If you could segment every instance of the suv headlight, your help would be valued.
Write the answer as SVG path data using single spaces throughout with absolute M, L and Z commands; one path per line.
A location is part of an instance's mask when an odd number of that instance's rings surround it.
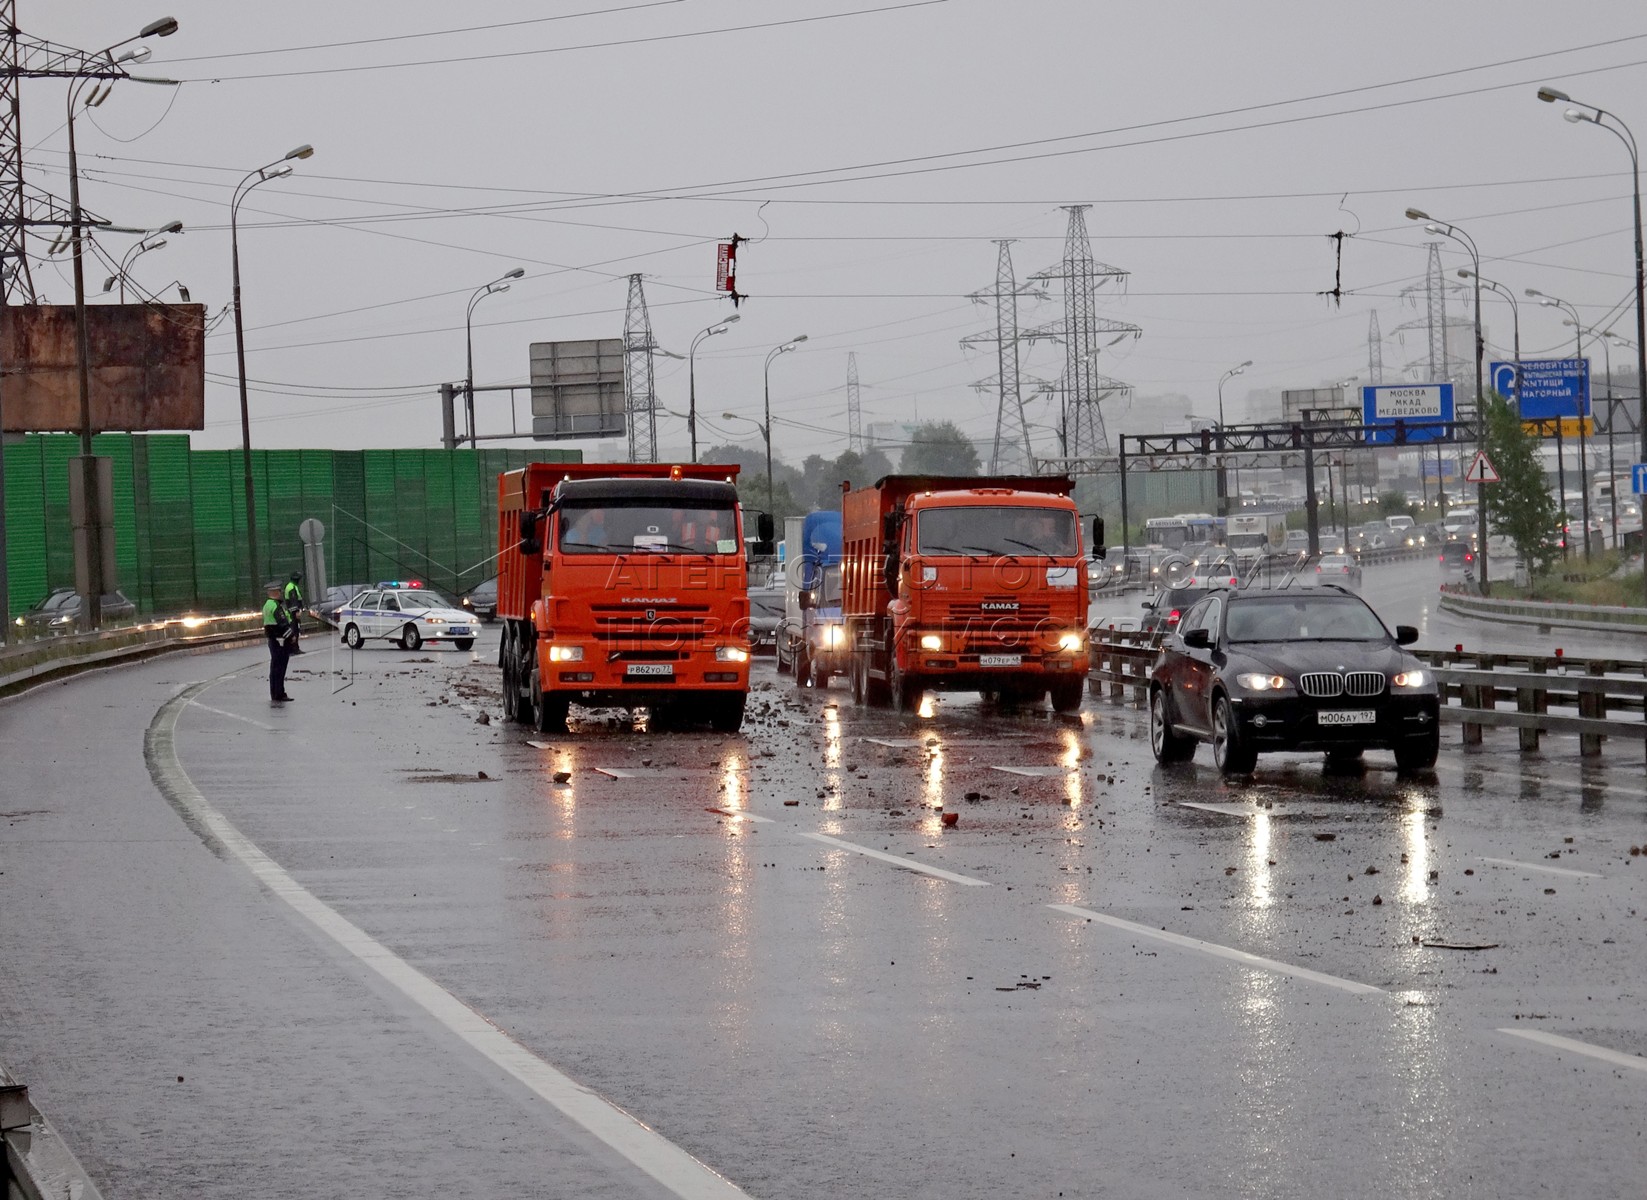
M 1397 673 L 1391 679 L 1392 686 L 1396 688 L 1411 689 L 1421 688 L 1429 682 L 1429 676 L 1425 671 L 1416 669 Z
M 554 662 L 575 662 L 582 661 L 584 657 L 583 647 L 579 645 L 551 645 L 549 652 L 549 661 Z
M 715 650 L 715 658 L 717 662 L 729 662 L 742 663 L 748 661 L 749 655 L 747 651 L 739 647 L 733 646 L 721 646 Z
M 1277 675 L 1258 673 L 1244 673 L 1236 675 L 1236 682 L 1245 690 L 1256 692 L 1280 691 L 1289 689 L 1291 685 L 1285 677 Z

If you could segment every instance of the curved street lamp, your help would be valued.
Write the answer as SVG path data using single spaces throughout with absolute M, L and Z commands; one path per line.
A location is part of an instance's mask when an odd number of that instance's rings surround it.
M 705 338 L 726 332 L 726 328 L 742 319 L 739 314 L 733 314 L 718 321 L 695 335 L 690 345 L 688 357 L 689 367 L 689 397 L 688 424 L 691 462 L 696 463 L 698 458 L 696 429 L 695 354 L 698 344 Z
M 1228 380 L 1244 373 L 1245 369 L 1253 364 L 1252 360 L 1248 360 L 1225 371 L 1220 378 L 1217 386 L 1218 408 L 1218 427 L 1219 457 L 1216 477 L 1220 516 L 1227 517 L 1229 509 L 1226 468 L 1223 451 L 1225 420 L 1223 397 L 1223 387 Z
M 479 302 L 487 296 L 507 291 L 511 286 L 508 281 L 522 278 L 525 274 L 524 268 L 517 266 L 491 282 L 476 289 L 469 298 L 466 313 L 466 381 L 465 390 L 466 422 L 471 450 L 477 447 L 476 415 L 474 401 L 474 383 L 472 341 L 472 314 Z
M 1587 439 L 1584 421 L 1585 397 L 1581 397 L 1579 414 L 1581 490 L 1581 517 L 1584 528 L 1584 552 L 1587 562 L 1591 556 L 1589 541 L 1589 477 L 1587 461 Z M 1584 330 L 1577 309 L 1570 302 L 1554 297 L 1532 288 L 1524 290 L 1526 297 L 1538 299 L 1541 307 L 1553 307 L 1568 314 L 1571 319 L 1563 322 L 1575 329 L 1575 355 L 1579 363 L 1583 361 L 1582 337 Z M 1565 476 L 1562 460 L 1562 432 L 1561 419 L 1558 413 L 1557 422 L 1558 471 L 1558 485 L 1561 501 L 1561 517 L 1563 530 L 1562 547 L 1563 558 L 1568 557 L 1570 539 L 1567 535 L 1569 517 L 1566 508 Z
M 102 289 L 105 294 L 112 289 L 118 281 L 120 285 L 119 302 L 125 304 L 125 283 L 132 264 L 144 253 L 164 247 L 169 243 L 166 238 L 158 235 L 170 233 L 180 233 L 183 228 L 181 221 L 174 221 L 157 229 L 146 232 L 140 240 L 123 255 L 115 274 L 106 279 Z
M 774 513 L 774 487 L 770 431 L 772 419 L 770 408 L 770 368 L 774 359 L 785 353 L 794 351 L 798 345 L 807 341 L 807 335 L 801 334 L 774 348 L 767 354 L 763 366 L 763 396 L 765 421 L 762 428 L 766 444 L 766 467 L 768 487 L 768 513 Z
M 234 189 L 231 204 L 232 308 L 235 329 L 240 413 L 243 441 L 243 473 L 246 510 L 250 581 L 254 593 L 258 588 L 258 540 L 249 428 L 249 411 L 246 374 L 237 224 L 238 209 L 246 194 L 263 183 L 290 175 L 293 169 L 289 162 L 310 158 L 314 152 L 311 145 L 303 144 L 290 151 L 281 158 L 247 173 Z

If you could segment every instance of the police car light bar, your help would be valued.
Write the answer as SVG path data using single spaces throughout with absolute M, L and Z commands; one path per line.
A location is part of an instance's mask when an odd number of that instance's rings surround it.
M 421 581 L 411 580 L 413 581 L 383 581 L 376 585 L 380 589 L 402 588 L 413 589 L 423 588 Z

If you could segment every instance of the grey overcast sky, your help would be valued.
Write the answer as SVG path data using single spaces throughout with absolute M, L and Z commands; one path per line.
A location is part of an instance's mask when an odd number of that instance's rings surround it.
M 132 278 L 151 290 L 178 278 L 215 312 L 230 299 L 228 199 L 240 176 L 308 141 L 316 155 L 252 193 L 241 208 L 241 247 L 254 446 L 356 448 L 439 444 L 438 382 L 463 378 L 465 302 L 472 290 L 519 264 L 528 275 L 475 310 L 476 382 L 524 382 L 530 342 L 621 335 L 628 274 L 643 272 L 658 342 L 684 355 L 694 334 L 733 309 L 713 292 L 716 242 L 736 232 L 758 240 L 740 250 L 741 322 L 697 351 L 700 441 L 760 440 L 753 425 L 725 425 L 723 411 L 760 416 L 765 352 L 798 333 L 810 340 L 772 366 L 775 451 L 788 461 L 844 449 L 846 354 L 857 351 L 865 422 L 949 419 L 980 439 L 993 432 L 995 400 L 969 387 L 995 364 L 958 340 L 992 325 L 992 313 L 965 298 L 994 280 L 997 238 L 1009 237 L 1020 278 L 1058 261 L 1070 203 L 1085 203 L 1095 257 L 1131 272 L 1125 291 L 1105 292 L 1103 314 L 1142 326 L 1144 336 L 1106 350 L 1099 369 L 1138 389 L 1105 409 L 1112 433 L 1171 393 L 1210 414 L 1222 371 L 1248 358 L 1256 364 L 1225 390 L 1232 420 L 1251 415 L 1247 390 L 1309 387 L 1368 372 L 1368 313 L 1380 315 L 1387 380 L 1425 352 L 1423 334 L 1392 332 L 1422 314 L 1400 295 L 1424 274 L 1427 235 L 1401 214 L 1410 204 L 1467 229 L 1481 248 L 1484 276 L 1569 299 L 1589 321 L 1634 334 L 1629 158 L 1619 140 L 1534 98 L 1543 82 L 1618 113 L 1647 139 L 1647 12 L 1637 0 L 1437 0 L 1100 3 L 1089 0 L 507 0 L 247 4 L 210 0 L 18 0 L 19 26 L 37 36 L 97 50 L 168 14 L 182 24 L 137 71 L 185 81 L 176 90 L 125 83 L 78 124 L 85 205 L 118 224 L 150 226 L 181 218 L 189 231 L 136 261 Z M 27 178 L 66 197 L 65 84 L 45 79 L 22 84 Z M 205 448 L 240 444 L 232 326 L 224 321 L 209 340 Z M 1570 353 L 1571 332 L 1535 301 L 1521 305 L 1525 355 Z M 686 363 L 658 359 L 660 403 L 685 412 Z M 34 275 L 48 302 L 72 299 L 68 271 L 56 258 Z M 1490 354 L 1510 347 L 1508 306 L 1486 302 Z M 1028 374 L 1055 377 L 1062 349 L 1041 342 L 1026 351 Z M 1318 295 L 1335 284 L 1334 231 L 1345 230 L 1341 308 Z M 661 413 L 663 454 L 685 451 L 685 422 Z M 482 395 L 481 433 L 507 431 L 507 411 Z M 1025 326 L 1056 320 L 1057 303 L 1024 306 Z M 1450 242 L 1442 252 L 1449 276 L 1469 260 Z M 1052 426 L 1052 402 L 1038 400 L 1031 419 Z M 131 240 L 105 234 L 103 249 L 118 257 Z M 110 272 L 88 266 L 92 292 Z

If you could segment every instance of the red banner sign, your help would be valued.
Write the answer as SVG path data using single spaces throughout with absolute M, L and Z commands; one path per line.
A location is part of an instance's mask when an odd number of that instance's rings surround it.
M 736 253 L 737 241 L 721 243 L 718 248 L 716 291 L 736 293 Z

